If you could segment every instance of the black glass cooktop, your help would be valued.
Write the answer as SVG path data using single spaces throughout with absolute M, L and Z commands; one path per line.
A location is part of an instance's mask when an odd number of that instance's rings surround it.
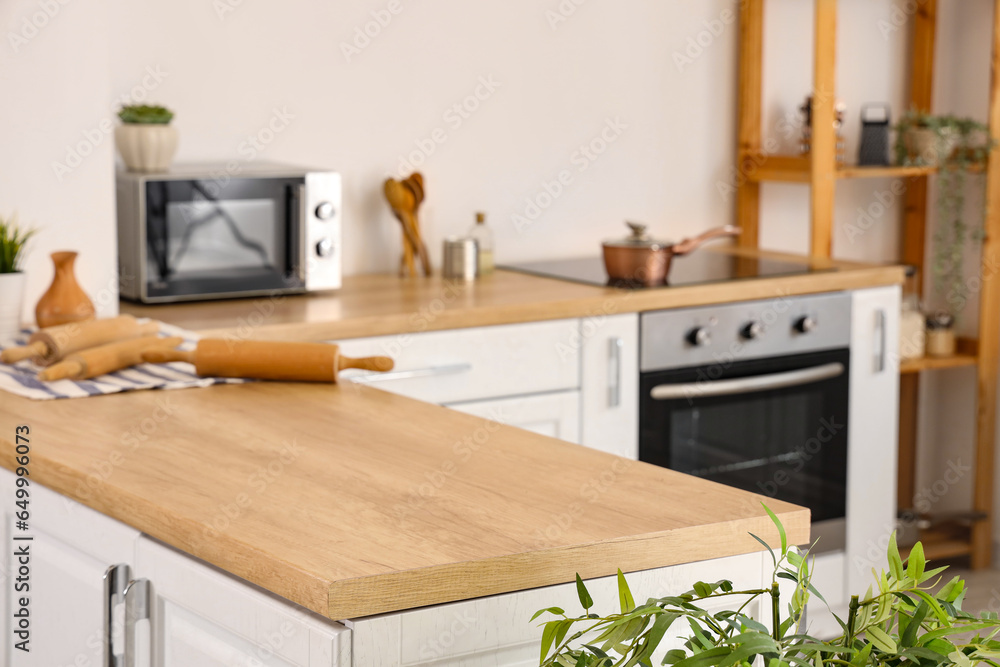
M 631 282 L 625 283 L 609 280 L 601 256 L 544 261 L 536 261 L 505 265 L 500 268 L 539 276 L 566 280 L 591 285 L 620 287 L 634 289 L 653 289 L 665 287 L 686 286 L 726 281 L 812 274 L 836 270 L 831 268 L 816 268 L 804 263 L 767 259 L 738 257 L 728 253 L 705 249 L 683 256 L 673 257 L 667 284 L 651 287 Z

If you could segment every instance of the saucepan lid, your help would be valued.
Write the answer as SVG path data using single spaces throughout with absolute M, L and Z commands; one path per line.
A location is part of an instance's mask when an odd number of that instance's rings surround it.
M 637 248 L 646 248 L 657 250 L 672 245 L 672 243 L 667 241 L 652 238 L 647 232 L 647 226 L 640 223 L 625 221 L 631 231 L 630 235 L 624 238 L 603 241 L 603 246 L 608 247 Z

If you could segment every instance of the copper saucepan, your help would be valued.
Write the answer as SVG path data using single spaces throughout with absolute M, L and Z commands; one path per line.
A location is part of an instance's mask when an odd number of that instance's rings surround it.
M 656 286 L 666 284 L 673 257 L 690 253 L 704 243 L 712 239 L 739 235 L 742 230 L 738 227 L 729 225 L 711 229 L 697 236 L 675 243 L 664 242 L 653 239 L 646 233 L 646 226 L 638 223 L 626 222 L 631 231 L 630 236 L 619 240 L 606 241 L 602 244 L 605 268 L 612 283 L 638 284 L 645 286 Z

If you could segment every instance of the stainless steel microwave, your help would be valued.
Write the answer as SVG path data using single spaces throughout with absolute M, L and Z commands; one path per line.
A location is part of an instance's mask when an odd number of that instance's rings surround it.
M 148 174 L 120 170 L 116 177 L 120 290 L 122 298 L 145 303 L 158 303 L 298 293 L 340 288 L 342 271 L 341 218 L 342 185 L 339 173 L 281 165 L 230 162 L 216 165 L 179 165 L 166 173 Z

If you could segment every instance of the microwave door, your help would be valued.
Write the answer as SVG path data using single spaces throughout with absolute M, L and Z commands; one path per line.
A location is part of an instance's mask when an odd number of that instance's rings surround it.
M 299 243 L 294 232 L 300 225 L 296 194 L 304 182 L 301 178 L 233 179 L 225 185 L 209 180 L 160 181 L 147 183 L 147 266 L 151 269 L 147 286 L 148 295 L 159 300 L 174 300 L 214 295 L 234 296 L 299 291 L 302 286 L 294 253 Z

